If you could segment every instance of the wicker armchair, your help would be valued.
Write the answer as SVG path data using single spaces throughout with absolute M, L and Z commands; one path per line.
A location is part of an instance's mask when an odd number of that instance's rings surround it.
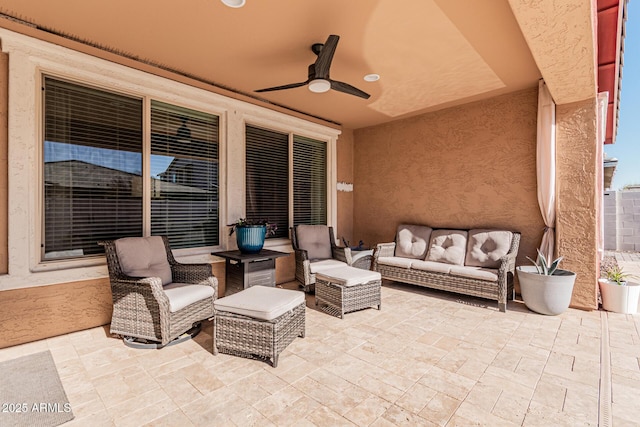
M 113 309 L 110 333 L 122 335 L 126 343 L 133 338 L 157 347 L 165 346 L 203 320 L 214 317 L 214 301 L 217 297 L 218 281 L 213 275 L 210 264 L 181 264 L 174 259 L 166 236 L 153 236 L 149 237 L 133 237 L 99 242 L 105 249 L 112 291 Z
M 337 266 L 352 265 L 351 249 L 347 247 L 338 247 L 335 243 L 333 228 L 329 226 L 321 225 L 298 225 L 291 228 L 292 238 L 292 246 L 294 250 L 296 267 L 295 276 L 300 285 L 305 292 L 313 292 L 315 289 L 316 277 L 315 273 L 324 268 L 331 268 Z

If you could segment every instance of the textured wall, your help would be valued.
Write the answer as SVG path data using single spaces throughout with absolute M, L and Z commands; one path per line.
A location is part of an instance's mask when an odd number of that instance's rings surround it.
M 596 137 L 596 98 L 590 100 L 557 106 L 556 111 L 557 159 L 557 251 L 559 256 L 565 256 L 561 267 L 577 273 L 571 306 L 589 309 L 597 309 L 597 285 L 599 257 L 597 253 L 598 217 L 600 208 L 596 168 L 602 168 L 602 164 L 597 162 Z
M 342 133 L 339 137 L 337 143 L 337 181 L 349 184 L 353 184 L 354 168 L 353 162 L 354 150 L 354 135 L 353 130 L 347 129 L 343 129 Z M 344 191 L 339 188 L 337 192 L 337 199 L 338 209 L 336 229 L 337 238 L 339 239 L 344 236 L 348 241 L 353 242 L 353 191 Z
M 526 255 L 533 256 L 540 242 L 544 226 L 537 202 L 535 160 L 537 100 L 537 87 L 420 116 L 355 131 L 354 169 L 355 173 L 354 210 L 354 237 L 369 242 L 392 242 L 397 224 L 404 222 L 426 224 L 436 227 L 494 227 L 519 231 L 523 234 L 517 264 L 527 264 Z
M 6 274 L 8 271 L 8 223 L 7 219 L 8 205 L 8 177 L 7 173 L 8 163 L 8 94 L 8 73 L 9 61 L 8 54 L 4 53 L 0 53 L 0 211 L 2 214 L 0 216 L 0 274 Z
M 617 248 L 617 191 L 604 191 L 604 207 L 603 229 L 604 250 L 616 250 Z

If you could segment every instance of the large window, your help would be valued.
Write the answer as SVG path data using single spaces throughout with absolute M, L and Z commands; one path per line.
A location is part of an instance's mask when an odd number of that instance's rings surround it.
M 43 145 L 44 205 L 42 254 L 44 259 L 74 258 L 102 253 L 98 240 L 150 234 L 167 234 L 175 248 L 218 245 L 218 120 L 216 116 L 152 101 L 152 111 L 144 111 L 144 100 L 46 77 L 44 81 L 44 140 Z M 144 150 L 144 116 L 151 117 L 150 149 Z M 150 179 L 143 179 L 143 167 L 147 163 L 149 168 Z M 143 152 L 151 152 L 149 159 L 143 157 Z M 144 211 L 151 211 L 150 218 L 145 218 Z
M 263 218 L 276 223 L 278 230 L 274 237 L 288 237 L 288 225 L 307 224 L 327 224 L 327 142 L 294 135 L 291 148 L 289 142 L 289 134 L 247 125 L 246 130 L 246 212 L 248 218 L 256 219 Z M 290 212 L 294 224 L 289 224 Z M 290 189 L 294 200 L 289 200 Z M 290 168 L 289 161 L 290 157 L 293 163 Z

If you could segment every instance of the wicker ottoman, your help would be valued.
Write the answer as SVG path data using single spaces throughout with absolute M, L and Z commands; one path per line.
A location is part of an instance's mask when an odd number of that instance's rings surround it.
M 327 269 L 316 274 L 315 296 L 317 305 L 327 313 L 343 318 L 345 313 L 376 306 L 381 310 L 381 276 L 378 272 L 359 269 L 354 267 L 347 266 Z
M 263 286 L 254 286 L 229 296 L 218 299 L 214 302 L 215 313 L 214 322 L 213 354 L 220 352 L 249 358 L 272 359 L 272 366 L 277 367 L 279 354 L 298 336 L 305 337 L 305 297 L 304 292 Z

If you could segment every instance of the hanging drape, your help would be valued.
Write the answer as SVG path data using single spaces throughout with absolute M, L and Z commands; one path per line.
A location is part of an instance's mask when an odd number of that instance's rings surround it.
M 544 81 L 540 79 L 539 83 L 537 125 L 537 195 L 542 216 L 545 224 L 545 228 L 540 247 L 540 252 L 548 259 L 553 259 L 555 254 L 555 232 L 556 202 L 555 198 L 556 192 L 556 149 L 555 126 L 555 104 Z

